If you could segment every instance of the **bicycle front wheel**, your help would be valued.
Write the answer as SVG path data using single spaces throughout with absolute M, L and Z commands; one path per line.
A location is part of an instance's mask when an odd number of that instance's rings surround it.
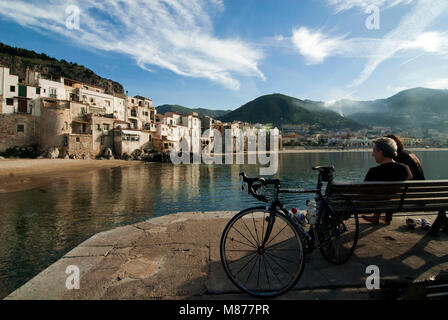
M 251 295 L 259 297 L 270 297 L 282 294 L 293 287 L 299 279 L 304 269 L 305 254 L 302 236 L 290 219 L 280 213 L 271 213 L 263 207 L 246 209 L 234 216 L 226 226 L 221 239 L 220 250 L 222 264 L 230 280 L 241 290 Z M 271 214 L 275 214 L 275 219 L 269 236 L 264 247 L 262 245 L 267 232 Z

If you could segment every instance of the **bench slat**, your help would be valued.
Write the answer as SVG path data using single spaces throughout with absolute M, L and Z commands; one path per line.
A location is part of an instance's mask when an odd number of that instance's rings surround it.
M 396 199 L 401 200 L 402 193 L 392 194 L 383 194 L 367 193 L 369 194 L 361 193 L 351 193 L 349 194 L 344 193 L 340 194 L 332 195 L 331 199 L 337 200 L 341 199 L 354 200 L 391 200 Z M 407 192 L 405 197 L 406 199 L 437 198 L 441 198 L 448 197 L 448 192 L 441 193 L 437 192 L 419 193 L 411 193 Z
M 416 207 L 408 206 L 410 207 L 404 206 L 399 212 L 396 207 L 372 208 L 364 208 L 357 210 L 354 211 L 359 214 L 378 213 L 384 213 L 390 211 L 395 213 L 402 212 L 436 212 L 440 210 L 447 210 L 447 205 L 445 204 L 443 205 L 435 205 L 431 207 L 425 208 Z M 337 212 L 344 212 L 347 211 L 343 208 L 341 208 L 335 209 L 337 208 L 333 209 Z
M 392 182 L 388 181 L 383 182 L 379 181 L 369 182 L 362 182 L 358 181 L 354 182 L 342 182 L 344 183 L 336 182 L 332 183 L 331 186 L 332 187 L 358 186 L 385 186 L 383 187 L 392 186 L 411 186 L 409 185 L 418 186 L 448 186 L 448 180 L 408 180 L 406 181 L 396 181 Z

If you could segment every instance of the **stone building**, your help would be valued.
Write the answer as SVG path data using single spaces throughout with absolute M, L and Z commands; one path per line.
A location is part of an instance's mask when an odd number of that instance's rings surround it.
M 151 148 L 152 139 L 157 129 L 155 123 L 156 111 L 150 99 L 140 96 L 130 97 L 118 94 L 107 94 L 103 88 L 84 84 L 78 81 L 65 78 L 55 79 L 44 78 L 40 73 L 27 71 L 25 79 L 21 79 L 16 75 L 11 75 L 8 68 L 0 67 L 0 152 L 11 147 L 38 144 L 41 150 L 52 148 L 57 148 L 61 157 L 69 156 L 78 158 L 97 157 L 106 149 L 111 149 L 118 157 L 124 152 L 131 153 L 136 149 Z M 136 134 L 122 133 L 126 130 L 132 130 Z

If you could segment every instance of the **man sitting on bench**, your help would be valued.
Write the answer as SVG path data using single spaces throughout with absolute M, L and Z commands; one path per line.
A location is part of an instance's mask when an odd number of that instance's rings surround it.
M 393 159 L 397 156 L 397 144 L 393 139 L 385 137 L 384 138 L 380 138 L 373 141 L 373 152 L 372 154 L 376 162 L 380 165 L 369 170 L 364 181 L 403 181 L 412 179 L 412 174 L 408 166 L 394 161 Z M 379 224 L 380 214 L 377 213 L 372 216 L 362 216 L 363 219 L 373 224 Z M 385 217 L 381 219 L 387 224 L 391 222 Z

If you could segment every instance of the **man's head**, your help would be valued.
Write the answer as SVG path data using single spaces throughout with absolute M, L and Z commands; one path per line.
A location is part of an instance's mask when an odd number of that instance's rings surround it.
M 398 136 L 391 134 L 392 135 L 388 135 L 385 137 L 393 139 L 396 142 L 397 146 L 397 152 L 400 152 L 404 150 L 404 146 L 403 142 Z
M 397 156 L 397 145 L 396 143 L 393 139 L 385 137 L 384 138 L 380 138 L 373 141 L 373 154 L 372 154 L 375 159 L 376 162 L 380 164 L 391 160 Z

